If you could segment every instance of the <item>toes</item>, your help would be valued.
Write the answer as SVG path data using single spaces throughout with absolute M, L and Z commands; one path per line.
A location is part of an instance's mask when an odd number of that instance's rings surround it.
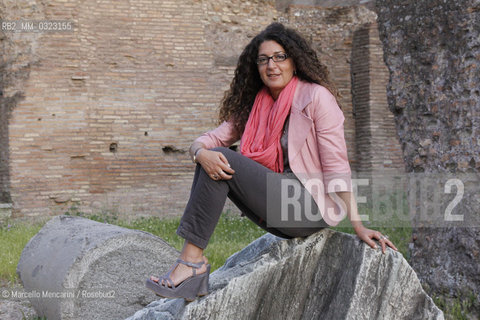
M 151 280 L 158 283 L 159 280 L 160 279 L 154 276 L 151 276 L 150 279 Z

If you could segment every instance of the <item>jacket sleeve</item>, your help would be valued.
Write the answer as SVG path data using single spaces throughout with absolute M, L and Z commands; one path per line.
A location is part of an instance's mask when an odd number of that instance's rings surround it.
M 314 103 L 313 116 L 315 127 L 318 151 L 319 150 L 323 176 L 323 181 L 327 192 L 340 191 L 352 191 L 351 180 L 351 171 L 348 159 L 346 144 L 344 136 L 344 116 L 334 96 L 324 87 L 320 87 L 315 93 L 312 103 Z
M 229 122 L 225 121 L 216 128 L 203 134 L 194 141 L 196 142 L 200 142 L 204 144 L 207 149 L 211 149 L 219 146 L 228 147 L 240 139 L 236 131 L 232 122 L 228 121 Z

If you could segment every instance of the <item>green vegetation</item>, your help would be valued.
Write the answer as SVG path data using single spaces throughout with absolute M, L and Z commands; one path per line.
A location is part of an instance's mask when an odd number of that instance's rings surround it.
M 251 242 L 266 233 L 266 232 L 247 218 L 241 218 L 237 214 L 225 213 L 221 216 L 213 234 L 205 251 L 205 255 L 212 266 L 212 271 L 223 265 L 229 256 L 243 248 Z M 185 240 L 175 233 L 180 221 L 180 217 L 170 218 L 146 217 L 139 218 L 131 221 L 126 221 L 118 218 L 117 214 L 110 212 L 105 212 L 101 214 L 93 215 L 87 215 L 72 209 L 68 214 L 82 216 L 96 221 L 109 223 L 132 229 L 142 230 L 153 234 L 163 239 L 178 250 L 182 249 Z
M 12 283 L 16 281 L 17 277 L 16 273 L 16 269 L 22 250 L 31 238 L 40 230 L 44 223 L 39 223 L 31 224 L 33 223 L 18 222 L 10 219 L 0 223 L 0 280 Z
M 474 314 L 475 310 L 479 310 L 478 301 L 477 303 L 475 293 L 471 292 L 463 297 L 459 297 L 454 299 L 446 296 L 441 296 L 434 294 L 431 295 L 434 302 L 440 309 L 444 311 L 445 317 L 448 320 L 462 320 L 479 319 L 480 314 Z
M 251 242 L 266 233 L 266 232 L 246 218 L 241 218 L 235 215 L 223 213 L 204 253 L 212 266 L 212 271 L 223 265 L 229 256 L 243 248 Z M 129 224 L 119 224 L 125 227 L 130 228 L 147 231 L 160 237 L 172 245 L 178 250 L 182 250 L 184 240 L 175 233 L 176 229 L 179 224 L 180 218 L 174 218 L 162 220 L 155 217 L 149 218 L 141 218 Z

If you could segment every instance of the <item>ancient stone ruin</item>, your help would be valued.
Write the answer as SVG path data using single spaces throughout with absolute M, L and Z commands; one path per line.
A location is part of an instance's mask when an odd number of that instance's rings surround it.
M 147 233 L 123 228 L 78 217 L 60 216 L 49 221 L 24 249 L 17 271 L 26 291 L 39 293 L 39 297 L 29 298 L 39 316 L 46 316 L 49 320 L 62 319 L 121 319 L 130 316 L 129 320 L 140 319 L 355 319 L 359 316 L 363 319 L 443 319 L 443 314 L 423 290 L 416 275 L 401 254 L 390 249 L 383 255 L 379 248 L 374 250 L 354 236 L 325 229 L 309 237 L 286 240 L 267 234 L 229 258 L 223 267 L 212 273 L 210 281 L 210 294 L 188 305 L 183 299 L 159 299 L 145 288 L 144 282 L 147 275 L 165 272 L 178 256 L 178 252 L 159 238 Z
M 132 230 L 79 217 L 59 216 L 52 219 L 32 238 L 23 251 L 17 268 L 17 272 L 30 301 L 39 317 L 45 317 L 50 320 L 61 319 L 123 319 L 157 298 L 155 294 L 148 290 L 144 284 L 148 275 L 166 272 L 173 263 L 179 253 L 163 240 L 148 233 L 136 230 Z
M 325 229 L 305 239 L 284 240 L 269 234 L 263 236 L 229 258 L 225 264 L 211 275 L 210 282 L 211 294 L 187 305 L 182 299 L 162 299 L 154 302 L 126 320 L 221 319 L 330 319 L 334 320 L 347 319 L 444 319 L 442 311 L 437 308 L 430 297 L 424 292 L 415 273 L 400 254 L 389 249 L 386 254 L 382 254 L 380 249 L 374 250 L 354 236 Z

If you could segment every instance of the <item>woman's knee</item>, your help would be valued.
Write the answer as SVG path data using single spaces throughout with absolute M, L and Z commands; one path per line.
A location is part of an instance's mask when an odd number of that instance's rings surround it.
M 226 147 L 216 147 L 209 150 L 213 151 L 220 152 L 225 155 L 226 154 L 230 152 L 232 152 L 232 150 Z
M 218 152 L 222 153 L 228 160 L 234 159 L 231 157 L 235 157 L 235 154 L 237 154 L 235 151 L 230 149 L 231 148 L 223 147 L 216 147 L 209 150 Z

